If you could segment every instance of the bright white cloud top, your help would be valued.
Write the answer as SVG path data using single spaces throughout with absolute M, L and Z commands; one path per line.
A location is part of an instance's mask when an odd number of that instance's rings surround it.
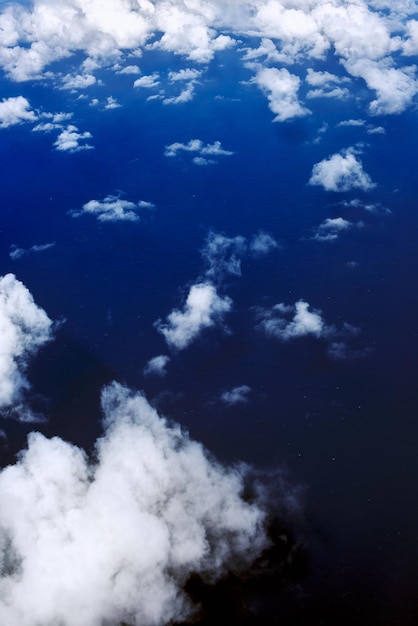
M 84 204 L 81 210 L 72 211 L 72 216 L 77 217 L 87 213 L 96 217 L 98 221 L 105 222 L 128 221 L 139 221 L 138 209 L 145 208 L 153 208 L 154 204 L 146 201 L 140 201 L 137 203 L 120 198 L 119 196 L 110 195 L 101 200 L 91 200 Z
M 322 336 L 326 330 L 326 326 L 319 311 L 310 311 L 310 306 L 305 300 L 299 300 L 293 306 L 280 303 L 274 306 L 271 312 L 266 312 L 261 324 L 265 332 L 283 341 L 287 341 L 293 339 L 310 335 L 318 338 Z
M 61 624 L 65 626 L 90 626 L 94 624 L 127 622 L 149 626 L 158 626 L 190 617 L 194 608 L 182 588 L 191 573 L 198 572 L 208 581 L 215 581 L 228 572 L 248 567 L 267 545 L 264 527 L 266 513 L 258 503 L 249 504 L 242 499 L 246 468 L 226 468 L 209 458 L 202 446 L 192 440 L 176 425 L 169 426 L 142 397 L 115 383 L 105 389 L 102 396 L 106 432 L 96 443 L 97 462 L 90 462 L 82 450 L 56 437 L 49 440 L 37 432 L 30 435 L 27 450 L 22 453 L 18 463 L 0 471 L 0 536 L 2 575 L 0 579 L 0 622 L 9 625 Z
M 299 77 L 291 73 L 285 68 L 261 68 L 252 81 L 259 86 L 266 95 L 269 103 L 269 107 L 275 115 L 274 121 L 283 122 L 295 118 L 307 115 L 311 112 L 306 107 L 302 106 L 298 99 L 298 92 L 301 81 Z
M 36 305 L 30 291 L 12 274 L 8 274 L 0 278 L 0 407 L 4 408 L 14 403 L 19 402 L 23 391 L 28 389 L 30 385 L 24 374 L 30 358 L 46 343 L 51 339 L 52 323 L 43 309 Z
M 343 192 L 359 189 L 363 191 L 369 191 L 375 187 L 375 183 L 371 179 L 369 175 L 364 171 L 362 163 L 357 157 L 353 148 L 349 148 L 339 153 L 333 154 L 328 158 L 321 161 L 313 166 L 312 174 L 308 184 L 322 186 L 326 191 Z
M 87 131 L 80 133 L 78 128 L 72 124 L 60 132 L 54 144 L 57 151 L 71 152 L 70 153 L 94 148 L 89 143 L 84 143 L 85 140 L 92 138 L 91 132 Z
M 31 122 L 36 121 L 37 116 L 33 110 L 31 110 L 29 101 L 21 95 L 16 97 L 4 98 L 0 103 L 0 128 L 4 128 L 24 122 Z
M 164 336 L 169 346 L 180 350 L 189 346 L 199 335 L 205 329 L 211 327 L 222 320 L 225 314 L 231 310 L 232 306 L 232 300 L 226 296 L 223 297 L 218 294 L 214 285 L 209 282 L 203 282 L 191 286 L 183 311 L 177 310 L 172 311 L 167 317 L 167 322 L 163 323 L 160 319 L 156 323 L 156 327 Z

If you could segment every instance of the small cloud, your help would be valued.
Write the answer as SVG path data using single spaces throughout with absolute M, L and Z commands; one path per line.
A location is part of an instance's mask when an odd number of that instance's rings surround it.
M 162 377 L 166 375 L 166 367 L 171 358 L 167 355 L 158 355 L 158 356 L 151 358 L 148 362 L 144 369 L 144 375 L 157 375 Z
M 250 243 L 250 250 L 253 254 L 258 255 L 264 255 L 279 247 L 279 245 L 275 239 L 268 233 L 264 231 L 260 231 L 258 234 L 253 237 Z
M 222 393 L 220 399 L 225 403 L 231 406 L 235 405 L 244 404 L 248 403 L 248 396 L 251 391 L 251 387 L 246 385 L 242 385 L 233 388 L 229 391 Z
M 79 143 L 91 138 L 92 138 L 91 133 L 87 131 L 80 133 L 78 128 L 74 125 L 68 125 L 58 136 L 54 144 L 55 148 L 60 151 L 66 151 L 71 153 L 94 148 L 89 143 Z
M 7 128 L 7 127 L 25 122 L 31 122 L 36 121 L 38 117 L 33 110 L 31 110 L 29 101 L 21 95 L 16 97 L 4 98 L 0 103 L 0 128 Z
M 320 162 L 314 165 L 309 184 L 321 186 L 327 191 L 344 192 L 356 189 L 360 189 L 367 192 L 376 186 L 373 182 L 370 177 L 363 169 L 361 161 L 357 159 L 353 148 L 349 148 L 339 153 L 334 154 Z
M 261 326 L 266 333 L 280 340 L 285 341 L 309 335 L 319 338 L 326 332 L 326 326 L 319 311 L 310 311 L 310 306 L 305 300 L 300 300 L 293 305 L 286 305 L 282 303 L 276 305 L 270 310 L 265 310 L 261 312 Z
M 32 245 L 29 249 L 25 249 L 17 247 L 16 245 L 12 245 L 12 248 L 9 255 L 12 260 L 16 260 L 26 255 L 33 253 L 37 253 L 42 252 L 51 248 L 55 246 L 55 243 L 47 243 L 49 244 Z
M 183 81 L 189 81 L 193 80 L 194 81 L 198 79 L 202 74 L 202 70 L 200 70 L 189 68 L 185 68 L 177 72 L 171 71 L 168 74 L 168 78 L 170 82 Z
M 91 74 L 82 74 L 72 75 L 68 74 L 62 78 L 62 89 L 67 90 L 76 90 L 85 89 L 97 83 L 97 80 L 95 76 Z
M 143 201 L 136 203 L 120 198 L 120 196 L 109 195 L 103 200 L 91 200 L 84 204 L 82 210 L 70 212 L 74 217 L 78 217 L 84 214 L 90 214 L 96 216 L 98 220 L 104 222 L 127 221 L 138 221 L 139 217 L 137 213 L 137 208 L 149 208 L 155 206 L 150 203 Z
M 141 72 L 139 66 L 135 65 L 129 65 L 117 71 L 118 74 L 129 74 L 127 75 L 140 74 Z
M 349 230 L 353 227 L 353 223 L 341 217 L 336 218 L 328 218 L 323 221 L 318 227 L 312 239 L 322 242 L 325 241 L 333 241 L 337 240 L 341 232 Z
M 160 84 L 159 74 L 160 73 L 156 72 L 150 75 L 146 75 L 134 81 L 134 88 L 144 88 L 148 89 L 156 87 Z
M 216 141 L 212 144 L 204 144 L 200 139 L 192 139 L 187 143 L 176 142 L 165 147 L 164 155 L 170 158 L 178 156 L 178 152 L 197 153 L 197 158 L 204 158 L 206 161 L 206 157 L 230 156 L 234 154 L 232 151 L 226 150 L 223 148 L 220 141 Z M 194 157 L 194 161 L 196 162 L 196 157 Z
M 224 315 L 232 309 L 232 301 L 228 296 L 223 297 L 219 296 L 214 285 L 209 282 L 197 283 L 191 287 L 182 311 L 178 310 L 174 310 L 168 315 L 165 323 L 158 319 L 155 326 L 160 333 L 164 336 L 167 343 L 170 347 L 180 350 L 189 346 L 199 335 L 205 329 L 214 326 L 217 322 L 221 321 Z
M 115 98 L 111 96 L 107 97 L 106 103 L 104 108 L 108 110 L 113 109 L 120 108 L 121 106 Z
M 204 246 L 201 252 L 203 258 L 207 264 L 206 276 L 211 277 L 221 277 L 225 274 L 229 274 L 237 276 L 241 276 L 241 259 L 247 250 L 247 243 L 245 238 L 241 236 L 229 237 L 223 234 L 212 231 L 208 235 Z

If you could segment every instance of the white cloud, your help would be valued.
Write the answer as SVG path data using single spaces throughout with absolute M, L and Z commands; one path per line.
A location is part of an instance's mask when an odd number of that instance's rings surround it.
M 97 80 L 94 75 L 90 74 L 82 74 L 72 75 L 68 74 L 62 78 L 62 89 L 75 90 L 85 89 L 95 84 L 96 84 Z
M 144 375 L 154 374 L 160 376 L 165 376 L 166 372 L 166 367 L 171 358 L 167 355 L 158 355 L 158 356 L 151 358 L 148 362 L 144 369 Z
M 245 404 L 248 402 L 248 396 L 251 392 L 251 388 L 247 385 L 242 385 L 232 388 L 232 389 L 221 394 L 221 400 L 225 403 L 232 406 L 232 405 Z
M 286 68 L 263 68 L 258 70 L 255 77 L 250 81 L 258 85 L 262 91 L 266 94 L 271 111 L 277 115 L 273 120 L 283 122 L 298 117 L 304 116 L 310 113 L 308 109 L 302 106 L 298 99 L 298 92 L 301 81 L 299 77 L 290 73 Z
M 199 70 L 191 68 L 185 68 L 178 71 L 170 71 L 168 74 L 168 78 L 170 82 L 182 81 L 186 81 L 197 80 L 202 74 L 202 70 Z
M 177 157 L 179 152 L 184 152 L 197 153 L 198 156 L 192 160 L 197 164 L 202 164 L 197 161 L 199 158 L 207 163 L 208 161 L 205 157 L 229 156 L 234 154 L 234 152 L 223 149 L 220 141 L 216 141 L 212 144 L 204 144 L 200 139 L 192 139 L 187 143 L 176 142 L 165 147 L 164 155 L 167 157 Z
M 215 287 L 209 282 L 203 282 L 191 286 L 183 311 L 175 310 L 168 315 L 165 323 L 159 320 L 154 324 L 158 331 L 163 334 L 169 346 L 180 350 L 185 348 L 192 343 L 204 329 L 214 326 L 217 322 L 221 321 L 224 315 L 232 309 L 232 300 L 226 296 L 222 297 L 218 295 Z
M 145 75 L 138 79 L 134 80 L 134 88 L 144 88 L 148 89 L 156 87 L 160 84 L 159 74 L 160 73 L 156 72 L 150 75 Z
M 370 177 L 363 169 L 361 161 L 357 159 L 353 148 L 349 148 L 341 152 L 334 154 L 328 158 L 314 165 L 309 183 L 311 185 L 319 185 L 328 191 L 344 192 L 354 189 L 360 189 L 364 191 L 369 191 L 375 186 Z
M 139 66 L 135 65 L 128 65 L 117 71 L 120 74 L 130 74 L 128 75 L 136 74 L 140 74 L 141 72 Z
M 28 254 L 42 252 L 55 246 L 55 243 L 49 243 L 45 244 L 36 244 L 27 249 L 20 248 L 16 245 L 12 245 L 11 250 L 9 255 L 12 260 L 16 260 Z
M 12 274 L 8 274 L 0 278 L 0 407 L 3 408 L 20 401 L 23 391 L 29 389 L 29 384 L 24 375 L 25 370 L 29 360 L 43 345 L 51 339 L 52 323 L 43 309 L 37 306 L 27 288 Z
M 266 533 L 266 506 L 273 496 L 261 492 L 253 504 L 248 503 L 241 497 L 250 471 L 243 464 L 233 468 L 224 467 L 211 458 L 200 444 L 193 441 L 176 425 L 169 425 L 142 397 L 113 382 L 102 394 L 105 433 L 96 443 L 95 462 L 90 462 L 84 451 L 56 437 L 48 439 L 39 433 L 29 435 L 28 448 L 20 454 L 18 462 L 0 471 L 0 539 L 2 570 L 0 578 L 0 622 L 10 625 L 60 624 L 64 626 L 88 626 L 103 624 L 135 623 L 144 626 L 157 626 L 191 619 L 195 608 L 182 588 L 192 573 L 196 573 L 212 584 L 229 572 L 237 573 L 248 568 L 268 544 Z M 297 495 L 284 486 L 276 497 L 285 511 L 298 506 Z
M 92 138 L 91 132 L 87 131 L 80 133 L 78 128 L 74 125 L 70 124 L 58 135 L 57 139 L 54 143 L 55 148 L 60 151 L 77 152 L 79 151 L 93 148 L 94 147 L 87 143 L 79 143 L 91 138 Z
M 320 224 L 312 238 L 317 241 L 333 241 L 337 240 L 341 232 L 348 230 L 353 227 L 353 223 L 341 217 L 336 218 L 327 218 Z
M 306 95 L 307 99 L 322 98 L 328 98 L 343 99 L 348 97 L 351 95 L 349 90 L 346 88 L 338 87 L 334 87 L 330 89 L 326 89 L 320 88 L 309 90 Z
M 293 305 L 286 305 L 282 303 L 276 305 L 269 311 L 264 311 L 261 315 L 261 326 L 267 334 L 283 341 L 287 341 L 296 338 L 311 335 L 318 338 L 324 335 L 327 329 L 319 311 L 309 311 L 310 304 L 303 300 L 299 300 Z
M 105 109 L 109 110 L 119 108 L 121 107 L 120 103 L 118 103 L 117 99 L 111 96 L 109 96 L 106 101 L 105 108 Z
M 98 200 L 91 200 L 84 204 L 81 210 L 71 211 L 74 218 L 84 214 L 90 214 L 97 217 L 98 220 L 104 222 L 127 221 L 139 221 L 138 208 L 151 208 L 155 205 L 149 202 L 143 201 L 136 203 L 123 199 L 118 196 L 108 195 L 102 201 Z
M 37 116 L 33 110 L 31 110 L 29 101 L 21 95 L 16 97 L 4 98 L 0 103 L 0 127 L 4 128 L 24 122 L 32 122 L 37 120 Z

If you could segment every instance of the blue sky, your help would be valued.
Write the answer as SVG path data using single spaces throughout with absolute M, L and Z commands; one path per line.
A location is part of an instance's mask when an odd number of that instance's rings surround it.
M 0 158 L 2 163 L 0 309 L 0 395 L 2 451 L 0 481 L 0 618 L 10 626 L 132 624 L 148 626 L 191 621 L 196 607 L 184 589 L 195 572 L 207 583 L 247 573 L 268 547 L 271 520 L 279 520 L 288 541 L 303 544 L 312 563 L 309 575 L 301 569 L 299 583 L 305 598 L 301 604 L 291 583 L 272 609 L 270 598 L 247 600 L 254 624 L 281 612 L 289 625 L 318 616 L 326 623 L 341 623 L 341 613 L 362 623 L 415 623 L 412 588 L 416 578 L 415 503 L 416 321 L 416 174 L 418 11 L 413 0 L 242 0 L 39 0 L 3 3 L 0 12 Z M 332 610 L 324 600 L 329 588 Z

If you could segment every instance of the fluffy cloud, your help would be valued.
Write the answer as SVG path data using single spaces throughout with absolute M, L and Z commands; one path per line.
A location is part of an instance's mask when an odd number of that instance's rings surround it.
M 160 376 L 165 376 L 166 372 L 166 367 L 171 358 L 167 355 L 158 355 L 158 356 L 151 358 L 148 362 L 144 369 L 144 374 L 147 375 L 154 374 Z
M 156 87 L 160 84 L 159 74 L 160 73 L 156 72 L 150 75 L 145 75 L 138 79 L 134 81 L 134 88 L 144 88 L 148 89 Z
M 4 128 L 24 122 L 32 122 L 37 120 L 37 116 L 33 110 L 31 110 L 29 101 L 21 95 L 16 97 L 4 98 L 0 103 L 0 128 Z
M 231 406 L 241 404 L 246 404 L 248 401 L 248 396 L 251 392 L 251 388 L 247 385 L 242 385 L 232 388 L 232 389 L 221 394 L 221 400 L 225 403 Z
M 204 144 L 200 139 L 193 139 L 186 143 L 176 142 L 165 147 L 164 155 L 167 157 L 177 157 L 179 152 L 184 152 L 198 155 L 193 158 L 193 162 L 198 165 L 204 165 L 214 162 L 213 157 L 224 156 L 230 156 L 234 154 L 232 151 L 225 150 L 222 146 L 220 141 L 216 141 L 212 144 Z
M 256 83 L 266 95 L 269 102 L 269 107 L 276 116 L 273 120 L 283 122 L 298 117 L 304 116 L 310 113 L 308 109 L 302 106 L 298 99 L 298 92 L 301 81 L 299 77 L 290 73 L 286 68 L 261 68 L 251 82 Z
M 98 220 L 104 222 L 127 221 L 138 221 L 139 217 L 137 212 L 139 208 L 151 208 L 155 205 L 149 202 L 143 201 L 136 203 L 120 198 L 119 196 L 109 195 L 103 201 L 97 200 L 91 200 L 84 204 L 81 210 L 72 211 L 71 214 L 76 217 L 86 214 L 96 216 Z
M 1 339 L 0 364 L 0 407 L 4 408 L 19 401 L 23 391 L 29 388 L 29 384 L 24 374 L 29 359 L 47 342 L 51 339 L 52 323 L 43 309 L 37 306 L 27 288 L 12 274 L 8 274 L 0 278 L 0 335 Z
M 78 128 L 74 125 L 70 124 L 59 134 L 54 144 L 55 148 L 60 151 L 66 151 L 71 153 L 94 148 L 89 143 L 79 143 L 91 138 L 92 138 L 91 133 L 87 131 L 80 133 Z
M 262 496 L 249 504 L 242 497 L 249 470 L 244 465 L 227 469 L 211 459 L 201 445 L 193 441 L 176 425 L 170 425 L 156 413 L 143 396 L 114 383 L 102 393 L 105 433 L 96 443 L 95 462 L 90 462 L 84 451 L 56 437 L 49 439 L 38 433 L 29 435 L 27 450 L 21 453 L 17 463 L 0 472 L 0 619 L 3 624 L 30 626 L 59 623 L 63 626 L 90 626 L 98 624 L 135 623 L 144 626 L 158 626 L 191 618 L 195 608 L 182 589 L 192 573 L 199 573 L 207 582 L 214 582 L 229 572 L 237 573 L 249 567 L 268 544 L 265 527 L 267 517 Z M 297 503 L 296 493 L 283 491 L 275 495 L 285 510 L 292 499 Z
M 166 324 L 159 319 L 155 325 L 159 332 L 163 334 L 169 346 L 180 350 L 185 348 L 205 329 L 214 326 L 217 322 L 221 321 L 224 315 L 232 309 L 232 301 L 228 296 L 223 297 L 219 296 L 214 285 L 209 282 L 203 282 L 191 286 L 183 311 L 175 310 L 168 315 Z
M 319 311 L 309 311 L 310 304 L 303 300 L 299 300 L 293 305 L 286 305 L 282 303 L 276 305 L 269 311 L 263 311 L 261 314 L 261 326 L 266 333 L 283 341 L 287 341 L 296 338 L 311 335 L 318 338 L 322 336 L 326 333 L 327 329 Z
M 367 192 L 375 186 L 370 177 L 363 169 L 361 161 L 357 159 L 353 147 L 335 154 L 314 165 L 309 183 L 311 185 L 317 185 L 321 186 L 328 191 L 345 192 L 354 189 L 360 189 Z

